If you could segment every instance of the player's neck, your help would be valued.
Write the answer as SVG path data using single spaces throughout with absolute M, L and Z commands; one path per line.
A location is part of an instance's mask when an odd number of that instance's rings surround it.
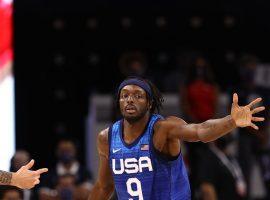
M 133 138 L 138 136 L 143 133 L 144 130 L 148 122 L 150 115 L 151 114 L 146 114 L 146 115 L 137 121 L 131 123 L 124 119 L 123 126 L 124 133 L 123 131 L 123 133 L 125 138 Z

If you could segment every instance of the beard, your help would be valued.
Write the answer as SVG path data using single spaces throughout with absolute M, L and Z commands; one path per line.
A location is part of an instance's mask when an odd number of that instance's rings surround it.
M 121 111 L 123 118 L 131 124 L 136 122 L 143 118 L 146 114 L 148 111 L 147 107 L 145 108 L 139 112 L 138 113 L 137 115 L 130 115 L 126 113 L 124 112 L 126 111 Z

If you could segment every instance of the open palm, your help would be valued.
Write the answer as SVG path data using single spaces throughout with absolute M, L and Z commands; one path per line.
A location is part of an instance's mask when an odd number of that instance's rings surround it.
M 233 96 L 233 101 L 231 111 L 231 115 L 235 122 L 238 127 L 245 127 L 250 126 L 255 129 L 258 130 L 258 126 L 256 126 L 253 122 L 265 121 L 263 117 L 254 117 L 253 115 L 260 112 L 264 110 L 265 108 L 264 106 L 256 107 L 255 105 L 261 101 L 262 99 L 263 98 L 258 98 L 252 101 L 252 102 L 245 106 L 239 106 L 238 103 L 238 96 L 235 92 Z

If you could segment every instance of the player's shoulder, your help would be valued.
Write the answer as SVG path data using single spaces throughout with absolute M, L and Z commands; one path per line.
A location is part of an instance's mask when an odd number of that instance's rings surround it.
M 98 143 L 103 145 L 107 145 L 109 141 L 108 142 L 109 138 L 109 126 L 108 128 L 101 130 L 98 134 Z
M 97 145 L 98 149 L 100 155 L 105 156 L 107 158 L 108 158 L 109 152 L 109 140 L 108 142 L 109 134 L 109 128 L 107 128 L 103 130 L 98 133 L 97 141 Z
M 155 128 L 156 130 L 162 128 L 166 128 L 172 126 L 176 123 L 179 125 L 186 125 L 187 123 L 181 118 L 174 116 L 169 116 L 165 118 L 157 121 L 155 125 Z
M 169 116 L 164 119 L 168 122 L 177 122 L 182 124 L 183 125 L 187 124 L 183 119 L 175 116 Z

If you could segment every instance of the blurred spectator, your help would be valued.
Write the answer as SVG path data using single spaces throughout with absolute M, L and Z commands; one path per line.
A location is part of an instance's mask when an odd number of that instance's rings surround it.
M 14 155 L 11 159 L 10 171 L 15 172 L 19 170 L 22 166 L 27 164 L 30 160 L 30 155 L 27 151 L 21 150 L 17 150 L 19 151 L 16 151 Z
M 77 186 L 76 183 L 76 177 L 70 174 L 64 174 L 66 175 L 59 176 L 57 185 L 56 186 L 54 190 L 43 189 L 41 192 L 40 196 L 40 200 L 86 200 L 88 197 L 89 193 L 90 192 L 86 190 L 81 186 Z
M 266 105 L 267 100 L 267 96 L 265 96 L 263 90 L 260 90 L 259 82 L 265 79 L 261 76 L 263 75 L 260 71 L 258 67 L 259 65 L 259 61 L 257 57 L 253 55 L 245 55 L 240 58 L 238 69 L 239 67 L 240 81 L 239 96 L 241 104 L 245 104 L 250 102 L 253 99 L 259 96 L 263 98 L 262 105 Z M 239 129 L 239 161 L 243 171 L 250 193 L 251 173 L 252 168 L 258 159 L 258 152 L 260 148 L 260 141 L 259 134 L 254 134 L 254 130 L 251 128 L 247 128 L 243 129 Z M 260 124 L 264 125 L 265 121 Z M 262 79 L 259 81 L 257 80 Z M 250 194 L 247 195 L 250 196 Z
M 239 60 L 239 64 L 238 68 L 240 76 L 240 84 L 241 92 L 245 93 L 249 93 L 249 94 L 253 92 L 256 93 L 257 86 L 256 85 L 255 79 L 258 63 L 258 59 L 256 56 L 252 55 L 243 55 Z
M 27 151 L 23 150 L 17 150 L 14 155 L 11 159 L 10 170 L 11 172 L 15 172 L 19 170 L 22 166 L 27 164 L 30 160 L 30 155 Z M 24 196 L 24 200 L 27 200 L 34 199 L 34 189 L 32 190 L 23 190 Z
M 161 88 L 162 90 L 167 92 L 170 93 L 178 93 L 179 89 L 179 85 L 182 86 L 185 82 L 187 78 L 187 72 L 189 65 L 190 67 L 194 56 L 195 55 L 198 53 L 191 51 L 186 51 L 188 52 L 183 52 L 176 56 L 176 68 L 172 70 L 169 72 L 167 68 L 166 71 L 166 75 L 165 77 L 163 72 L 162 76 L 163 84 Z
M 133 51 L 135 52 L 129 52 L 123 53 L 119 60 L 119 65 L 121 76 L 122 74 L 121 80 L 126 78 L 130 76 L 145 76 L 146 71 L 148 67 L 147 64 L 146 58 L 145 57 L 142 53 L 138 51 Z
M 158 85 L 161 84 L 161 80 L 159 78 L 156 82 L 155 79 L 161 76 L 158 76 L 158 71 L 161 71 L 154 68 L 154 70 L 150 71 L 149 70 L 148 62 L 147 57 L 145 54 L 140 51 L 136 50 L 132 51 L 131 51 L 123 53 L 120 57 L 118 63 L 119 68 L 120 72 L 119 74 L 120 76 L 118 81 L 116 82 L 120 83 L 121 82 L 128 77 L 133 76 L 138 76 L 144 78 L 146 78 L 154 82 Z M 162 78 L 164 78 L 164 74 L 162 74 Z
M 198 123 L 215 117 L 217 109 L 218 95 L 218 88 L 214 78 L 213 74 L 209 65 L 205 58 L 201 56 L 197 56 L 194 60 L 190 67 L 188 68 L 186 81 L 184 85 L 180 87 L 181 100 L 182 105 L 181 106 L 184 114 L 184 118 L 188 121 L 194 123 Z M 186 145 L 187 147 L 188 161 L 190 172 L 191 191 L 196 193 L 196 188 L 198 188 L 197 176 L 198 170 L 199 165 L 198 164 L 199 158 L 204 156 L 201 153 L 204 145 L 200 143 L 187 143 Z
M 246 184 L 243 176 L 242 171 L 235 157 L 230 150 L 230 145 L 233 140 L 232 134 L 219 139 L 213 143 L 209 144 L 209 148 L 204 151 L 204 155 L 203 159 L 201 159 L 199 175 L 200 185 L 200 189 L 202 200 L 233 200 L 244 199 L 246 196 Z
M 269 112 L 266 118 L 267 119 L 268 119 L 264 126 L 260 128 L 258 136 L 260 141 L 260 145 L 258 157 L 259 157 L 259 163 L 261 167 L 262 174 L 263 180 L 264 181 L 267 194 L 266 198 L 264 199 L 270 199 L 270 127 Z
M 20 189 L 14 186 L 0 186 L 0 199 L 3 200 L 24 200 L 23 191 Z
M 56 153 L 57 157 L 57 162 L 55 168 L 50 169 L 48 176 L 43 179 L 45 179 L 42 183 L 42 187 L 40 190 L 40 195 L 41 199 L 46 199 L 49 197 L 53 197 L 55 198 L 60 195 L 67 195 L 66 199 L 73 195 L 73 191 L 81 191 L 76 193 L 76 199 L 85 199 L 91 190 L 92 186 L 91 179 L 91 175 L 88 170 L 81 165 L 77 159 L 77 151 L 75 145 L 73 141 L 68 139 L 63 139 L 58 142 Z
M 214 76 L 212 71 L 206 59 L 201 56 L 197 56 L 194 61 L 188 70 L 187 75 L 186 82 L 184 86 L 180 88 L 180 93 L 182 93 L 182 107 L 185 114 L 188 120 L 192 122 L 201 122 L 214 117 L 216 113 L 216 109 L 218 96 L 218 88 L 216 83 L 214 80 Z
M 71 200 L 75 198 L 74 192 L 75 190 L 76 185 L 75 184 L 75 177 L 73 175 L 67 174 L 59 177 L 57 187 L 56 185 L 56 189 L 58 192 L 59 199 L 67 200 Z

